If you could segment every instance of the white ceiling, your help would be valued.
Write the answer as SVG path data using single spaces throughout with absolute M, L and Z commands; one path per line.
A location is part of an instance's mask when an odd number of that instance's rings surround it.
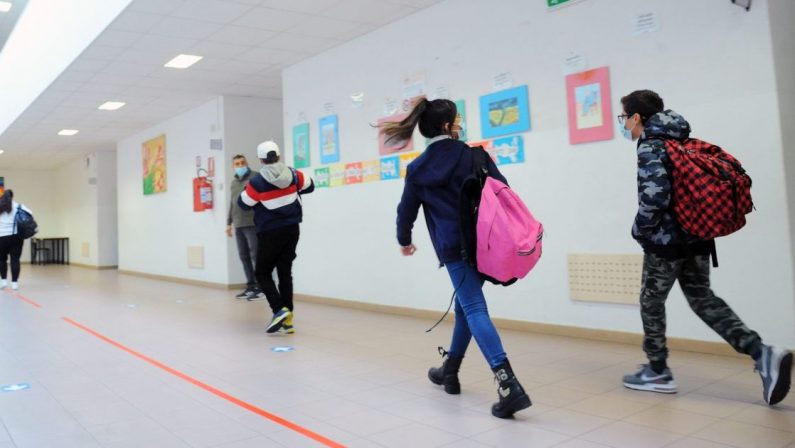
M 0 12 L 0 52 L 17 22 L 19 17 L 27 4 L 27 0 L 14 0 L 10 11 L 4 13 Z
M 116 141 L 165 120 L 221 94 L 281 98 L 281 70 L 286 67 L 427 7 L 442 0 L 133 0 L 129 7 L 57 78 L 0 137 L 0 146 L 5 152 L 0 158 L 0 168 L 52 169 L 78 156 L 98 150 L 114 149 Z M 165 69 L 163 64 L 180 53 L 201 55 L 205 58 L 187 70 Z M 117 111 L 101 111 L 96 108 L 106 101 L 125 101 L 127 105 Z M 57 132 L 63 128 L 78 129 L 80 133 L 71 137 L 58 136 Z

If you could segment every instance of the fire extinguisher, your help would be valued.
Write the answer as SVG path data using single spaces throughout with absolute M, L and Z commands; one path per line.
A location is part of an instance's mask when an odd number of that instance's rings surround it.
M 197 171 L 197 177 L 193 179 L 193 187 L 194 211 L 199 212 L 212 209 L 213 207 L 213 193 L 212 182 L 210 178 L 208 178 L 206 170 L 200 168 Z M 200 174 L 203 171 L 205 175 Z

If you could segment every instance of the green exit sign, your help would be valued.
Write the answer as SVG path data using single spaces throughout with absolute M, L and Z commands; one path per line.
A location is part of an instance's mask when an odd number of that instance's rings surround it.
M 556 8 L 565 5 L 577 2 L 578 0 L 547 0 L 548 8 Z

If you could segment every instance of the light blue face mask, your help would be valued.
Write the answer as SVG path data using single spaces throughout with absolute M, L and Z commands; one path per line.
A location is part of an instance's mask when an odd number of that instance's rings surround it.
M 620 125 L 620 129 L 622 133 L 623 137 L 630 141 L 633 141 L 632 135 L 632 131 L 631 130 L 626 128 L 626 121 L 624 124 Z
M 248 173 L 249 169 L 248 167 L 238 167 L 236 168 L 235 169 L 235 174 L 240 178 L 244 177 L 247 173 Z

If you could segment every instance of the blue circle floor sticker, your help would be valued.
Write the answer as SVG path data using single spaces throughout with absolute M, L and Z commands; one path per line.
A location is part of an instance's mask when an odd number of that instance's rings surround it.
M 3 392 L 16 392 L 28 389 L 30 389 L 30 384 L 22 383 L 18 384 L 3 385 L 0 388 Z
M 289 352 L 294 350 L 294 347 L 288 346 L 276 346 L 278 347 L 273 347 L 271 350 L 274 352 Z

